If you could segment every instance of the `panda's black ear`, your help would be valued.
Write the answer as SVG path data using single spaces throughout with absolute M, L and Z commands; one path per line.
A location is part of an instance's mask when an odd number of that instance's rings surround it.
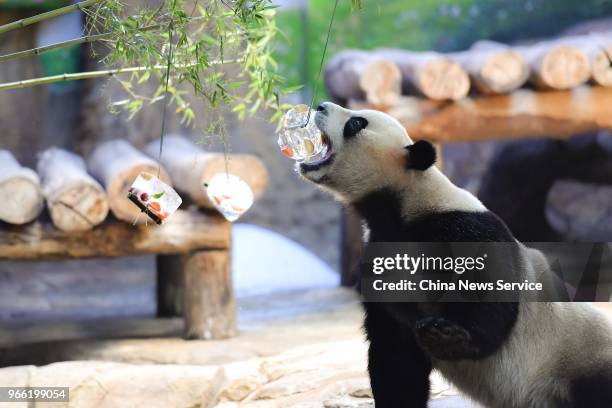
M 420 140 L 413 144 L 405 146 L 407 153 L 406 168 L 423 171 L 432 166 L 436 160 L 436 150 L 432 143 L 424 140 Z

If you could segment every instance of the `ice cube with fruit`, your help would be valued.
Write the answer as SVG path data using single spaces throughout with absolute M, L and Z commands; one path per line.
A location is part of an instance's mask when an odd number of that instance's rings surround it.
M 207 195 L 210 201 L 215 207 L 227 220 L 232 222 L 236 220 L 245 212 L 249 209 L 253 202 L 254 198 L 252 190 L 247 183 L 237 176 L 226 173 L 218 173 L 211 178 L 207 185 Z
M 299 162 L 310 163 L 317 162 L 324 158 L 327 153 L 329 144 L 326 138 L 318 128 L 315 123 L 314 117 L 315 111 L 303 103 L 292 108 L 285 113 L 283 120 L 282 127 L 279 133 L 278 143 L 282 153 L 286 156 Z
M 183 201 L 173 188 L 163 182 L 157 177 L 149 173 L 143 172 L 136 179 L 128 191 L 128 198 L 152 219 L 158 224 L 163 223 L 170 215 L 176 211 Z

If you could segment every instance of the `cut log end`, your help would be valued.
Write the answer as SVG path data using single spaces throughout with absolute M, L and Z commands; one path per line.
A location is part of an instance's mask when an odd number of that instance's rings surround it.
M 35 182 L 30 177 L 12 177 L 0 183 L 0 203 L 3 203 L 0 207 L 0 220 L 13 224 L 24 224 L 32 221 L 39 215 L 43 208 L 44 200 L 39 183 Z
M 592 74 L 593 81 L 599 85 L 608 87 L 612 87 L 612 46 L 610 46 L 605 49 L 605 52 L 603 48 L 596 54 L 596 56 L 593 61 Z
M 391 61 L 383 59 L 373 61 L 366 66 L 361 74 L 359 81 L 360 88 L 364 91 L 366 100 L 373 105 L 386 106 L 394 105 L 398 100 L 401 93 L 401 85 L 402 79 L 401 72 L 397 65 Z
M 152 164 L 139 164 L 126 168 L 121 172 L 112 177 L 106 188 L 110 209 L 114 216 L 121 220 L 139 224 L 143 224 L 149 221 L 147 216 L 142 214 L 139 208 L 130 201 L 127 196 L 130 187 L 139 174 L 143 172 L 152 174 L 157 176 L 159 172 L 159 179 L 166 183 L 170 183 L 168 173 L 164 169 Z
M 586 54 L 576 47 L 567 45 L 558 45 L 547 52 L 542 61 L 539 73 L 539 79 L 544 86 L 549 88 L 561 90 L 571 88 L 579 85 L 587 81 L 591 73 L 590 63 Z
M 518 53 L 511 51 L 503 51 L 493 54 L 483 65 L 479 73 L 479 81 L 475 81 L 477 88 L 482 92 L 486 94 L 505 93 L 510 92 L 520 87 L 527 81 L 529 74 L 529 70 L 525 61 Z
M 103 190 L 94 185 L 84 182 L 76 182 L 65 188 L 50 201 L 48 201 L 49 210 L 52 221 L 57 228 L 64 231 L 83 231 L 88 230 L 103 222 L 107 215 L 109 210 L 106 194 Z
M 470 84 L 468 76 L 461 66 L 455 62 L 446 58 L 436 58 L 421 68 L 418 77 L 418 87 L 424 95 L 431 99 L 438 100 L 457 100 L 466 96 L 469 90 Z

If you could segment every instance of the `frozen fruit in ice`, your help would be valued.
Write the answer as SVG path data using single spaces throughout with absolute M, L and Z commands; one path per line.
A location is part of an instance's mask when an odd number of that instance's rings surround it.
M 207 193 L 210 200 L 218 211 L 229 221 L 235 221 L 245 212 L 249 209 L 253 202 L 253 194 L 251 189 L 246 182 L 234 175 L 223 173 L 218 173 L 208 182 Z
M 169 216 L 176 211 L 182 201 L 178 194 L 168 185 L 152 174 L 142 172 L 136 179 L 128 191 L 128 198 L 151 218 L 157 223 L 161 223 Z
M 283 121 L 282 128 L 279 133 L 278 143 L 282 153 L 286 156 L 300 162 L 310 163 L 319 161 L 324 158 L 327 153 L 329 147 L 323 134 L 317 127 L 314 120 L 315 112 L 306 105 L 302 104 L 294 107 L 286 112 Z

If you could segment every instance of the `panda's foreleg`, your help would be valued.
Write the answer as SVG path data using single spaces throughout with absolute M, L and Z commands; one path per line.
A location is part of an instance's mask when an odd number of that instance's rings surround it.
M 417 341 L 429 354 L 438 359 L 445 360 L 476 359 L 483 358 L 495 352 L 504 343 L 516 321 L 518 313 L 518 306 L 514 303 L 448 303 L 439 305 L 442 309 L 432 315 L 422 317 L 415 323 L 415 330 Z
M 370 342 L 368 368 L 376 408 L 401 408 L 405 407 L 416 408 L 426 408 L 429 395 L 429 375 L 432 369 L 431 360 L 417 343 L 411 329 L 403 326 L 389 316 L 383 308 L 370 303 L 366 308 L 365 328 Z

